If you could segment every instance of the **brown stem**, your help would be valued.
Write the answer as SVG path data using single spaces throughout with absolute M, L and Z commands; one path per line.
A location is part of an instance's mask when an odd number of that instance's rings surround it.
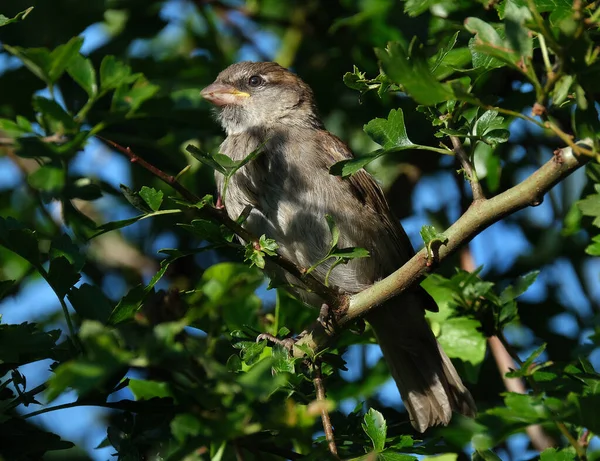
M 330 453 L 336 458 L 338 458 L 338 453 L 333 430 L 326 401 L 325 390 L 321 368 L 321 362 L 318 358 L 313 365 L 314 377 L 313 382 L 316 392 L 317 401 L 321 404 L 320 406 L 322 423 L 324 430 Z
M 522 394 L 526 394 L 526 389 L 523 380 L 519 378 L 508 378 L 504 375 L 515 368 L 514 361 L 502 342 L 497 336 L 488 337 L 488 344 L 495 360 L 499 371 L 507 391 Z M 526 432 L 536 450 L 541 452 L 547 448 L 558 445 L 555 441 L 547 435 L 539 424 L 526 426 Z
M 461 164 L 462 167 L 470 183 L 473 195 L 473 201 L 480 201 L 485 200 L 485 196 L 477 175 L 476 171 L 472 163 L 459 138 L 455 136 L 450 136 L 454 151 Z
M 343 305 L 343 299 L 339 296 L 335 290 L 324 285 L 310 274 L 305 274 L 305 270 L 296 266 L 293 262 L 278 254 L 273 256 L 265 255 L 269 262 L 275 264 L 301 280 L 305 284 L 309 291 L 316 293 L 325 300 L 331 306 L 337 307 Z M 128 156 L 131 162 L 139 165 L 169 185 L 188 201 L 194 204 L 199 202 L 200 198 L 180 183 L 177 178 L 166 173 L 148 162 L 136 154 L 128 147 L 124 147 L 113 141 L 96 135 L 100 139 L 114 148 L 118 151 Z M 236 234 L 248 243 L 259 245 L 259 239 L 239 224 L 228 217 L 224 208 L 216 208 L 208 205 L 203 207 L 199 212 L 220 223 Z

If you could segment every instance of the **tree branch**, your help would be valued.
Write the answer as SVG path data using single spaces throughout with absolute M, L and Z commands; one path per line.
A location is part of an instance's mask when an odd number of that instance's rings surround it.
M 313 365 L 313 369 L 314 375 L 313 382 L 316 392 L 317 400 L 321 406 L 320 410 L 321 414 L 322 423 L 324 430 L 330 453 L 337 459 L 338 455 L 337 447 L 335 441 L 333 430 L 326 401 L 326 397 L 321 368 L 321 362 L 318 358 Z
M 480 201 L 485 200 L 485 196 L 477 175 L 476 171 L 472 163 L 459 138 L 455 136 L 450 136 L 454 151 L 461 164 L 463 170 L 466 175 L 471 187 L 474 201 Z
M 503 218 L 529 206 L 535 206 L 540 204 L 546 192 L 588 161 L 590 157 L 574 155 L 571 146 L 555 151 L 554 156 L 524 181 L 494 197 L 483 201 L 473 202 L 469 208 L 444 234 L 448 239 L 447 243 L 439 248 L 437 255 L 437 262 L 444 260 L 482 231 Z M 430 270 L 427 261 L 427 251 L 424 247 L 399 269 L 387 277 L 364 290 L 349 297 L 348 308 L 335 321 L 336 328 L 327 327 L 317 321 L 310 330 L 304 333 L 297 344 L 315 351 L 322 349 L 336 333 L 354 320 L 365 315 L 373 308 L 398 295 L 419 282 Z M 304 356 L 302 349 L 295 346 L 294 356 Z M 587 140 L 580 143 L 589 146 L 592 142 Z

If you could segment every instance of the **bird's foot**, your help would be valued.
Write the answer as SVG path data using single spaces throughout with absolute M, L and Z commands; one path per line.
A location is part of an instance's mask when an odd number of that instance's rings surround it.
M 265 340 L 269 343 L 280 346 L 284 348 L 291 353 L 295 344 L 297 340 L 293 338 L 288 338 L 280 339 L 273 335 L 268 333 L 263 333 L 258 335 L 255 342 L 259 342 Z

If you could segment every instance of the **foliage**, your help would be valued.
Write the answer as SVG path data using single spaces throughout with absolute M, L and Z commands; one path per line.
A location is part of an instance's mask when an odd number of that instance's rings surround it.
M 120 460 L 175 459 L 330 459 L 320 417 L 323 410 L 330 413 L 340 458 L 361 460 L 464 459 L 500 459 L 536 423 L 556 444 L 535 455 L 544 461 L 599 458 L 600 376 L 596 369 L 600 330 L 597 323 L 600 240 L 600 190 L 598 96 L 600 10 L 595 2 L 534 0 L 277 2 L 270 0 L 231 2 L 129 0 L 88 2 L 17 0 L 2 6 L 0 72 L 0 306 L 0 459 L 86 459 L 90 456 L 59 435 L 60 425 L 43 425 L 41 415 L 75 407 L 110 409 L 99 445 Z M 265 295 L 264 264 L 277 258 L 277 243 L 264 234 L 242 245 L 233 232 L 248 216 L 226 224 L 214 197 L 213 169 L 228 179 L 262 153 L 260 148 L 238 163 L 217 152 L 223 135 L 198 93 L 228 64 L 243 58 L 274 59 L 293 68 L 313 87 L 326 126 L 351 144 L 358 157 L 332 166 L 331 173 L 348 178 L 366 165 L 380 181 L 397 216 L 421 223 L 430 266 L 447 238 L 442 232 L 467 206 L 471 197 L 452 143 L 458 140 L 472 163 L 488 197 L 511 188 L 564 146 L 591 159 L 585 172 L 561 182 L 538 210 L 517 213 L 483 234 L 458 257 L 447 260 L 422 283 L 441 308 L 426 315 L 435 333 L 473 392 L 481 411 L 474 421 L 456 416 L 449 427 L 414 434 L 402 409 L 377 392 L 389 375 L 382 360 L 366 360 L 375 340 L 371 331 L 347 331 L 311 360 L 323 361 L 327 401 L 317 400 L 311 361 L 290 357 L 285 348 L 254 339 L 263 332 L 283 340 L 306 329 L 318 314 L 287 294 L 275 278 Z M 529 393 L 506 390 L 488 346 L 497 338 L 519 363 L 506 377 L 526 381 Z M 330 216 L 331 247 L 320 262 L 335 265 L 369 255 L 363 248 L 338 248 L 339 230 Z M 419 176 L 436 204 L 428 207 L 411 200 Z M 508 258 L 513 239 L 524 241 L 528 254 Z M 475 271 L 464 262 L 477 248 L 483 267 Z M 195 192 L 185 197 L 175 183 Z M 44 316 L 26 300 L 45 307 Z M 594 148 L 574 144 L 586 138 Z M 556 328 L 570 321 L 572 329 Z

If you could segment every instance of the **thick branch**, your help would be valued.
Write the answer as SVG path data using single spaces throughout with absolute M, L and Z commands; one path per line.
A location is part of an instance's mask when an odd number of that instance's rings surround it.
M 444 234 L 448 239 L 447 243 L 439 248 L 437 262 L 444 260 L 485 229 L 504 217 L 527 207 L 539 205 L 544 195 L 555 185 L 587 162 L 589 158 L 584 156 L 578 157 L 574 155 L 571 147 L 555 151 L 555 156 L 542 166 L 524 181 L 508 190 L 490 199 L 473 202 L 469 208 Z M 357 318 L 364 316 L 373 308 L 398 295 L 420 281 L 430 270 L 427 259 L 427 252 L 425 247 L 399 269 L 387 277 L 361 292 L 350 296 L 347 311 L 336 320 L 337 331 Z M 303 334 L 298 343 L 316 351 L 323 348 L 335 333 L 316 322 L 313 329 Z M 294 354 L 300 357 L 304 354 L 299 348 L 294 348 Z
M 477 175 L 476 171 L 472 163 L 459 138 L 455 136 L 450 136 L 450 137 L 456 156 L 459 160 L 466 176 L 470 183 L 473 195 L 473 201 L 485 200 L 485 196 Z

